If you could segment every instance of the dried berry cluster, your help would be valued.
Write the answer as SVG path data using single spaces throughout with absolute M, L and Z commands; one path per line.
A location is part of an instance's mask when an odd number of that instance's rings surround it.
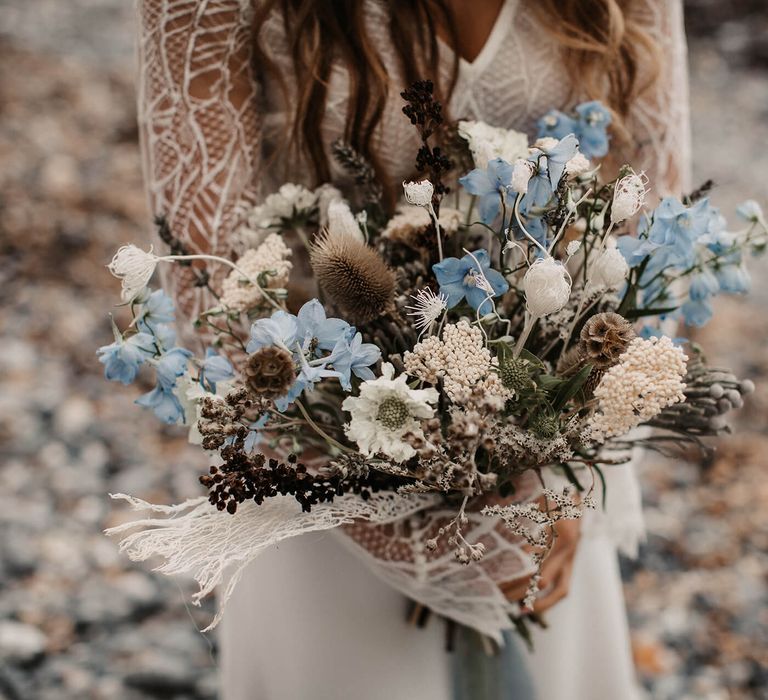
M 234 444 L 223 448 L 220 453 L 225 462 L 222 466 L 210 466 L 209 474 L 200 476 L 200 483 L 210 490 L 209 501 L 220 510 L 226 509 L 230 514 L 236 513 L 238 505 L 248 500 L 261 504 L 265 499 L 281 495 L 292 495 L 301 506 L 303 511 L 310 513 L 312 506 L 333 500 L 348 493 L 354 494 L 367 501 L 373 492 L 396 488 L 405 481 L 373 470 L 352 474 L 332 473 L 325 475 L 310 473 L 295 455 L 289 455 L 285 462 L 259 454 L 249 454 L 244 451 L 241 440 L 236 440 Z
M 429 139 L 443 124 L 442 104 L 434 98 L 434 84 L 428 80 L 416 82 L 400 94 L 407 103 L 403 108 L 403 112 L 418 129 L 422 140 L 422 145 L 417 154 L 416 165 L 418 172 L 427 174 L 435 189 L 435 195 L 438 197 L 448 192 L 449 188 L 443 183 L 443 176 L 454 168 L 454 164 L 450 157 L 438 146 L 432 148 L 429 144 Z

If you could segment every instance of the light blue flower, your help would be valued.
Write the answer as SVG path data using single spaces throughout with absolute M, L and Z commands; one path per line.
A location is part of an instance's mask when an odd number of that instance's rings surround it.
M 381 351 L 376 345 L 362 342 L 362 334 L 357 332 L 352 339 L 340 338 L 328 359 L 335 370 L 339 372 L 341 386 L 347 391 L 351 390 L 351 373 L 363 380 L 371 380 L 376 377 L 370 367 L 381 358 Z
M 609 138 L 607 130 L 613 120 L 610 113 L 600 101 L 591 101 L 578 105 L 575 109 L 575 118 L 568 115 L 558 110 L 552 110 L 537 121 L 538 136 L 562 139 L 571 133 L 578 139 L 579 149 L 586 158 L 602 157 L 608 152 L 609 144 Z
M 701 327 L 707 324 L 712 317 L 713 313 L 713 309 L 709 298 L 694 300 L 692 299 L 684 303 L 680 310 L 686 325 L 691 326 Z
M 747 200 L 738 206 L 736 210 L 736 214 L 745 221 L 752 223 L 758 223 L 764 221 L 764 216 L 761 206 L 754 200 Z
M 741 254 L 736 252 L 714 266 L 713 271 L 718 282 L 720 290 L 724 292 L 736 294 L 745 294 L 751 289 L 751 278 L 749 273 L 741 258 Z
M 577 123 L 575 119 L 558 110 L 551 110 L 537 121 L 538 138 L 547 137 L 561 139 L 570 134 L 575 134 L 577 131 Z
M 178 377 L 182 376 L 186 373 L 189 359 L 192 357 L 192 353 L 186 349 L 177 347 L 170 350 L 162 355 L 157 359 L 153 361 L 156 370 L 158 386 L 167 391 L 169 391 L 176 386 L 176 382 Z
M 155 414 L 159 419 L 168 424 L 176 424 L 184 421 L 184 412 L 181 404 L 179 400 L 172 390 L 167 389 L 158 384 L 153 390 L 139 397 L 135 403 L 143 407 L 152 409 Z
M 155 340 L 149 333 L 139 332 L 125 339 L 121 337 L 115 340 L 112 344 L 100 347 L 97 351 L 99 361 L 105 365 L 104 374 L 109 381 L 118 381 L 126 385 L 134 381 L 140 365 L 150 358 L 154 356 L 156 351 Z
M 216 383 L 222 381 L 226 381 L 234 377 L 234 370 L 230 362 L 223 356 L 218 354 L 213 348 L 208 348 L 206 352 L 206 356 L 202 364 L 200 372 L 200 382 L 209 386 L 212 393 L 216 393 Z
M 475 169 L 458 180 L 466 191 L 471 194 L 479 197 L 479 213 L 482 223 L 491 224 L 499 214 L 502 198 L 506 197 L 507 189 L 510 184 L 513 170 L 513 166 L 498 157 L 489 161 L 486 169 Z
M 578 139 L 580 151 L 588 158 L 592 158 L 605 156 L 609 149 L 609 140 L 607 129 L 612 120 L 610 113 L 599 101 L 590 101 L 577 106 L 575 110 L 578 116 L 578 124 L 574 133 Z
M 618 247 L 631 267 L 637 266 L 649 255 L 653 255 L 655 260 L 659 254 L 658 250 L 664 248 L 664 266 L 689 267 L 695 263 L 696 259 L 695 243 L 712 229 L 719 227 L 721 223 L 719 211 L 710 205 L 706 198 L 687 208 L 675 197 L 665 197 L 653 213 L 650 224 L 647 219 L 640 224 L 638 237 L 622 236 L 617 239 Z
M 705 268 L 691 275 L 689 291 L 689 296 L 691 300 L 698 301 L 706 299 L 716 294 L 720 291 L 720 285 L 717 277 L 710 269 Z
M 175 319 L 174 302 L 161 288 L 152 292 L 148 297 L 140 306 L 136 322 L 138 327 L 142 330 L 155 334 L 157 327 L 163 324 L 168 324 L 173 323 Z
M 245 350 L 249 353 L 253 353 L 262 348 L 276 345 L 294 352 L 298 337 L 298 322 L 296 316 L 282 310 L 274 312 L 270 318 L 259 319 L 252 324 L 250 331 L 250 338 Z
M 471 307 L 479 311 L 481 315 L 488 313 L 492 310 L 492 305 L 488 299 L 489 293 L 478 286 L 476 282 L 478 275 L 482 274 L 487 280 L 493 290 L 492 296 L 497 297 L 508 291 L 509 286 L 502 274 L 492 269 L 487 251 L 480 249 L 459 259 L 450 257 L 437 264 L 433 265 L 432 269 L 440 286 L 439 292 L 447 297 L 447 308 L 453 308 L 465 298 Z
M 525 213 L 530 212 L 532 208 L 545 208 L 550 201 L 564 173 L 566 164 L 578 153 L 578 142 L 574 134 L 569 134 L 552 146 L 544 149 L 540 148 L 534 149 L 528 160 L 536 165 L 536 169 L 528 184 L 528 190 L 521 203 L 521 210 Z
M 298 326 L 297 337 L 305 351 L 310 344 L 316 348 L 318 356 L 322 350 L 331 351 L 340 338 L 346 335 L 351 330 L 351 326 L 346 321 L 336 318 L 327 318 L 325 310 L 322 305 L 317 299 L 313 299 L 303 305 L 299 311 L 297 317 Z

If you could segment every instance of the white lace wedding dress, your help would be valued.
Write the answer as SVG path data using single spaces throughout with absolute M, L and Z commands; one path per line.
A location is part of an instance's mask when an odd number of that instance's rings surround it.
M 139 113 L 145 169 L 152 212 L 166 216 L 173 231 L 192 249 L 224 255 L 232 252 L 233 234 L 245 208 L 286 181 L 307 182 L 310 174 L 301 161 L 263 169 L 290 114 L 275 80 L 252 64 L 252 0 L 139 0 Z M 401 593 L 372 574 L 342 534 L 323 533 L 296 538 L 261 556 L 247 571 L 228 606 L 221 635 L 224 700 L 397 700 L 404 698 L 443 700 L 453 697 L 451 658 L 445 651 L 444 625 L 435 619 L 423 630 L 405 623 L 406 600 Z M 549 630 L 535 632 L 535 652 L 524 659 L 540 700 L 625 700 L 636 695 L 615 547 L 632 553 L 642 532 L 639 490 L 632 465 L 610 469 L 608 511 L 588 514 L 576 559 L 570 596 L 548 614 Z M 556 47 L 532 18 L 524 0 L 506 0 L 486 45 L 473 63 L 462 60 L 450 114 L 533 133 L 536 119 L 551 108 L 577 103 Z M 623 156 L 637 168 L 645 169 L 656 195 L 686 188 L 689 163 L 686 53 L 680 0 L 638 0 L 632 12 L 657 40 L 663 52 L 661 72 L 653 88 L 636 101 L 627 124 L 637 147 Z M 375 140 L 383 164 L 394 183 L 412 175 L 412 159 L 418 146 L 415 131 L 401 113 L 396 61 L 387 35 L 386 2 L 360 0 L 366 4 L 369 32 L 395 82 Z M 347 98 L 346 73 L 339 67 L 332 72 L 322 133 L 326 147 L 343 134 Z M 264 29 L 264 44 L 291 87 L 289 55 L 282 21 L 272 17 Z M 188 269 L 174 267 L 173 287 L 182 309 L 191 316 L 208 304 L 203 291 L 193 286 Z M 332 166 L 332 181 L 343 189 L 346 181 L 343 171 Z M 444 46 L 444 69 L 449 72 L 452 57 Z

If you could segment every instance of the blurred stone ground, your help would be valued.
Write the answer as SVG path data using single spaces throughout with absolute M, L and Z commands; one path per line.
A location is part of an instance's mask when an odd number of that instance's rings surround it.
M 104 494 L 120 490 L 165 503 L 198 494 L 199 454 L 131 403 L 143 388 L 106 385 L 92 351 L 111 340 L 105 313 L 116 297 L 116 284 L 103 267 L 119 244 L 147 240 L 148 230 L 136 140 L 132 62 L 132 3 L 116 0 L 5 0 L 0 6 L 0 267 L 0 442 L 3 458 L 0 482 L 0 697 L 15 700 L 215 698 L 215 643 L 196 632 L 211 617 L 212 603 L 190 610 L 184 603 L 192 588 L 131 565 L 100 532 L 120 517 Z M 768 364 L 767 263 L 754 262 L 755 293 L 747 298 L 720 299 L 718 321 L 697 335 L 713 359 L 757 380 L 758 388 L 741 415 L 738 433 L 722 441 L 711 463 L 647 460 L 643 476 L 650 536 L 639 561 L 625 564 L 634 646 L 642 680 L 651 698 L 719 700 L 768 697 L 768 481 L 763 477 L 768 453 Z M 714 197 L 728 215 L 745 196 L 768 201 L 768 48 L 761 0 L 727 3 L 698 0 L 689 2 L 689 22 L 700 38 L 693 42 L 693 110 L 697 176 L 715 178 L 721 186 Z

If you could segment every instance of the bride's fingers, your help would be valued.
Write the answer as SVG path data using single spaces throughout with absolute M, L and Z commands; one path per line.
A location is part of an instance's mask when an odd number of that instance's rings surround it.
M 561 567 L 552 586 L 544 595 L 536 600 L 534 604 L 534 612 L 538 613 L 542 613 L 561 601 L 568 595 L 569 591 L 573 568 L 573 561 L 571 558 Z

